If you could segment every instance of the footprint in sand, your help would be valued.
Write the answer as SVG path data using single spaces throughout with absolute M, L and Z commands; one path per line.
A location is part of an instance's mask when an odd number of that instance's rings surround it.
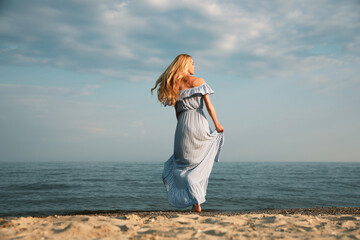
M 173 220 L 176 220 L 178 223 L 183 224 L 190 224 L 190 222 L 192 222 L 191 218 L 185 217 L 179 217 L 181 216 L 177 217 L 177 218 Z
M 129 230 L 129 228 L 125 225 L 117 225 L 120 229 L 121 231 L 125 232 Z
M 342 221 L 355 221 L 358 219 L 356 217 L 350 216 L 345 216 L 338 218 L 335 220 Z
M 53 227 L 52 231 L 55 233 L 60 233 L 64 232 L 69 229 L 71 228 L 72 224 L 71 223 L 69 224 L 64 228 L 62 229 L 54 229 Z
M 174 229 L 174 231 L 175 229 L 177 233 L 182 233 L 193 232 L 197 230 L 193 227 L 178 227 Z
M 270 224 L 275 223 L 276 217 L 277 216 L 268 216 L 261 219 L 261 224 Z
M 320 224 L 315 226 L 315 228 L 320 229 L 324 229 L 325 227 L 324 226 L 328 223 L 325 222 L 324 222 L 320 223 Z
M 311 227 L 304 226 L 298 225 L 294 225 L 295 229 L 297 229 L 301 231 L 301 230 L 307 232 L 311 232 L 315 230 Z
M 149 230 L 143 232 L 139 232 L 137 233 L 143 235 L 150 234 L 158 233 L 158 231 L 157 230 L 153 230 L 149 229 Z
M 202 223 L 206 223 L 213 224 L 217 223 L 218 221 L 212 218 L 208 218 L 203 221 L 202 222 Z
M 204 231 L 205 234 L 215 236 L 223 236 L 227 233 L 226 232 L 222 232 L 218 230 L 207 230 L 209 231 Z

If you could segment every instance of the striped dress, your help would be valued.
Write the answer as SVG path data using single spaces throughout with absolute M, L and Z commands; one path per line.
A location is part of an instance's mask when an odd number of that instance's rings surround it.
M 214 161 L 218 162 L 221 149 L 224 141 L 224 137 L 223 133 L 218 133 L 216 130 L 212 131 L 204 114 L 203 109 L 204 104 L 203 95 L 210 94 L 214 92 L 206 82 L 200 86 L 180 91 L 179 99 L 176 103 L 176 107 L 179 114 L 175 135 L 174 149 L 174 153 L 164 164 L 164 168 L 162 176 L 168 195 L 168 200 L 173 207 L 182 208 L 205 202 L 205 197 L 209 178 L 213 165 Z

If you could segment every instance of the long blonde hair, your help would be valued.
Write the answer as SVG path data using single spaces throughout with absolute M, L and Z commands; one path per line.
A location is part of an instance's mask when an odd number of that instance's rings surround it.
M 179 54 L 173 61 L 169 66 L 161 75 L 156 82 L 155 87 L 151 89 L 151 93 L 160 85 L 157 91 L 158 96 L 158 100 L 162 103 L 166 105 L 171 105 L 175 106 L 177 100 L 179 95 L 179 88 L 181 80 L 189 74 L 187 71 L 189 64 L 191 64 L 191 56 L 186 54 Z

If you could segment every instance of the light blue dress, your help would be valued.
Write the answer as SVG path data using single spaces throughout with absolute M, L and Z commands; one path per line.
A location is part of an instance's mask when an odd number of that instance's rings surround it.
M 174 207 L 183 208 L 196 204 L 205 202 L 205 198 L 207 189 L 208 181 L 213 165 L 214 161 L 218 162 L 221 149 L 224 141 L 224 137 L 223 133 L 218 133 L 216 130 L 212 131 L 204 114 L 203 109 L 204 104 L 203 95 L 210 94 L 214 92 L 206 82 L 200 86 L 180 91 L 179 99 L 176 103 L 176 108 L 179 115 L 175 134 L 174 153 L 164 164 L 164 168 L 162 176 L 168 195 L 168 200 Z

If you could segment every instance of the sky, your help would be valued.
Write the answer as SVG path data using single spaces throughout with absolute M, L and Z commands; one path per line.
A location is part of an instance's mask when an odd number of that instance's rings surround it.
M 271 161 L 340 162 L 360 162 L 360 2 L 356 0 L 278 1 L 246 0 L 242 1 L 138 0 L 125 1 L 105 0 L 65 0 L 61 1 L 37 0 L 1 0 L 0 5 L 0 161 L 128 161 L 164 162 L 172 155 L 176 120 L 173 107 L 163 107 L 150 92 L 156 80 L 178 54 L 185 53 L 192 55 L 195 66 L 195 76 L 203 78 L 216 92 L 210 97 L 225 131 L 225 142 L 220 161 L 257 162 Z M 208 116 L 210 127 L 215 127 Z

